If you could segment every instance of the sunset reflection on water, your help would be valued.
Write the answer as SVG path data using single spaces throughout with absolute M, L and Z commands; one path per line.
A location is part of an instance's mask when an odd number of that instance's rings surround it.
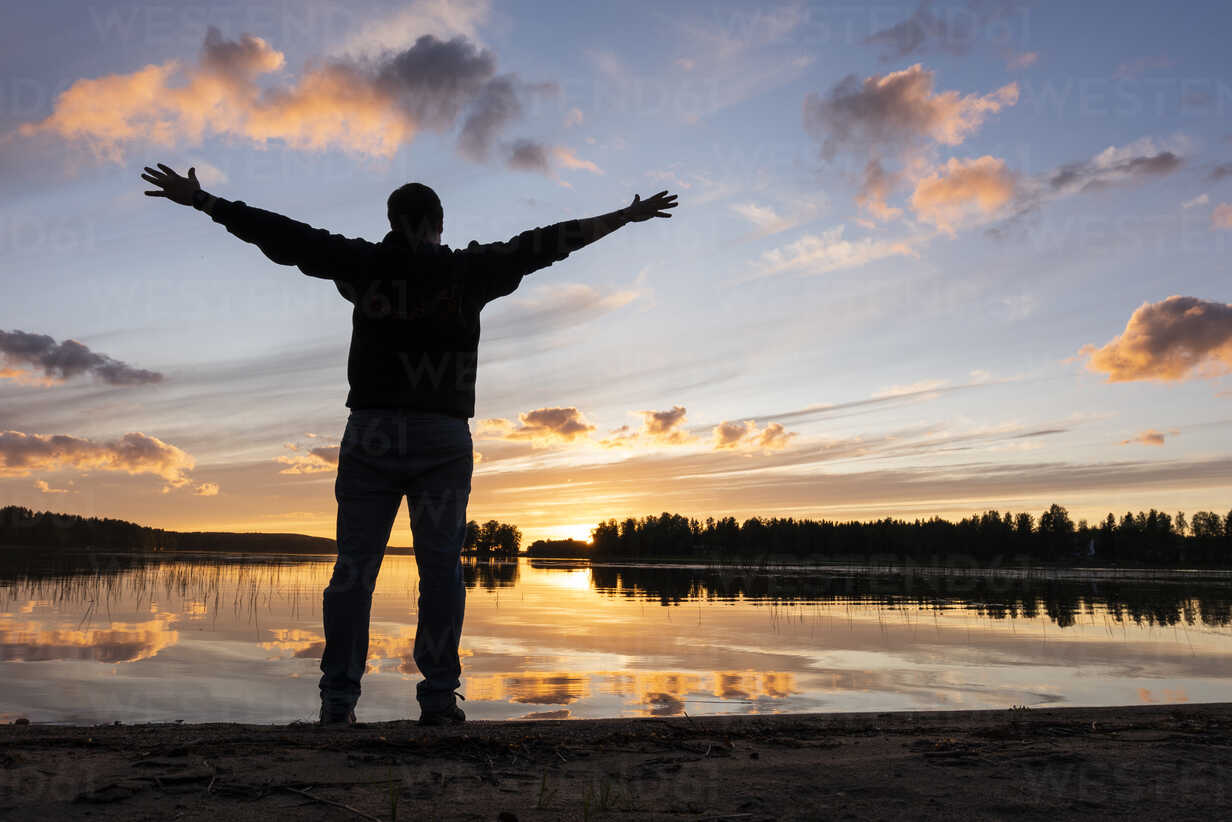
M 1094 705 L 1223 700 L 1231 677 L 1229 616 L 1232 588 L 1227 581 L 1206 583 L 908 580 L 806 572 L 756 573 L 699 568 L 557 566 L 523 559 L 517 563 L 468 563 L 463 685 L 468 716 L 485 719 L 1009 707 L 1013 705 Z M 77 563 L 5 571 L 0 581 L 0 665 L 7 688 L 0 700 L 0 718 L 26 716 L 36 722 L 221 721 L 279 723 L 312 718 L 317 706 L 316 681 L 321 650 L 320 599 L 331 568 L 330 558 L 195 557 L 90 557 Z M 417 579 L 413 557 L 389 556 L 382 571 L 373 604 L 369 664 L 358 714 L 368 722 L 415 716 L 413 646 Z

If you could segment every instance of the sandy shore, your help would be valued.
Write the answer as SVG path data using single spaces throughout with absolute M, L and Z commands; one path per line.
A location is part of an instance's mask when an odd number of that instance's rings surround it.
M 313 726 L 165 725 L 75 727 L 0 725 L 0 816 L 6 819 L 227 820 L 288 819 L 325 820 L 740 820 L 938 818 L 1090 819 L 1132 814 L 1139 819 L 1206 819 L 1232 816 L 1232 703 L 1087 709 L 497 722 L 477 722 L 450 729 L 424 729 L 408 722 L 364 724 L 351 729 L 323 730 Z

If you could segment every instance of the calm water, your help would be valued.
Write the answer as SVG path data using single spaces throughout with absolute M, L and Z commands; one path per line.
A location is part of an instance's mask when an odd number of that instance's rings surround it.
M 527 561 L 469 565 L 463 684 L 468 716 L 484 719 L 1009 707 L 1227 701 L 1232 695 L 1232 580 L 1199 578 L 1182 582 L 1076 581 L 822 574 L 817 572 L 739 573 L 702 568 L 582 567 Z M 118 555 L 18 558 L 10 550 L 0 564 L 0 720 L 24 715 L 36 722 L 222 721 L 276 723 L 315 718 L 321 634 L 320 599 L 332 565 L 332 558 L 183 556 L 167 559 Z M 417 579 L 413 557 L 391 556 L 385 561 L 374 600 L 370 660 L 359 711 L 361 720 L 378 721 L 417 715 L 412 689 L 419 676 L 411 659 Z

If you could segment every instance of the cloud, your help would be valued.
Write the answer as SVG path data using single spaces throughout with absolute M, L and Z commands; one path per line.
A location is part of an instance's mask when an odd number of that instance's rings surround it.
M 219 186 L 229 181 L 228 175 L 223 171 L 209 162 L 198 159 L 190 162 L 189 166 L 195 168 L 196 175 L 203 187 Z
M 276 457 L 274 461 L 287 466 L 278 473 L 287 475 L 311 474 L 332 471 L 336 469 L 339 461 L 340 451 L 340 446 L 322 446 L 309 449 L 305 449 L 293 443 L 286 443 L 284 447 L 290 450 L 293 454 Z
M 1048 179 L 1048 185 L 1053 191 L 1067 193 L 1081 193 L 1100 189 L 1116 184 L 1135 181 L 1147 177 L 1167 175 L 1179 169 L 1185 161 L 1176 151 L 1160 147 L 1149 137 L 1123 147 L 1111 146 L 1088 161 L 1066 165 L 1053 172 Z
M 667 411 L 643 411 L 639 412 L 643 417 L 643 430 L 645 434 L 659 442 L 670 444 L 676 444 L 688 441 L 691 437 L 682 427 L 686 420 L 686 408 L 682 406 L 675 406 Z
M 1161 142 L 1147 136 L 1125 146 L 1110 146 L 1089 159 L 1065 165 L 1040 175 L 1018 178 L 1014 202 L 1005 209 L 1011 214 L 1010 220 L 1015 221 L 1027 216 L 1052 201 L 1121 186 L 1140 184 L 1144 181 L 1169 175 L 1182 168 L 1185 162 L 1184 153 L 1190 151 L 1190 141 L 1181 134 Z M 995 235 L 1002 233 L 1003 229 L 994 227 L 988 231 Z
M 515 84 L 516 77 L 502 76 L 487 82 L 473 101 L 460 131 L 457 146 L 462 155 L 474 162 L 481 163 L 487 160 L 490 146 L 507 125 L 520 117 L 523 110 Z
M 745 420 L 741 422 L 723 421 L 712 429 L 714 449 L 719 450 L 746 447 L 760 448 L 765 451 L 783 450 L 795 433 L 786 431 L 780 423 L 775 422 L 769 423 L 764 429 L 758 430 L 755 420 Z
M 787 215 L 780 214 L 773 207 L 752 201 L 730 204 L 730 209 L 753 225 L 756 230 L 752 236 L 759 237 L 768 236 L 788 230 L 811 220 L 816 215 L 818 207 L 815 203 L 805 199 L 797 199 L 791 203 L 791 213 Z
M 639 430 L 631 432 L 628 426 L 622 426 L 611 433 L 615 435 L 599 442 L 605 447 L 624 447 L 642 444 L 673 446 L 691 444 L 697 440 L 684 426 L 687 421 L 686 407 L 677 405 L 670 409 L 661 411 L 649 410 L 634 412 L 642 418 L 642 424 Z
M 870 398 L 874 400 L 904 397 L 916 397 L 931 398 L 937 396 L 938 390 L 949 386 L 949 381 L 944 379 L 934 379 L 930 380 L 923 380 L 907 385 L 895 385 L 881 390 L 872 394 Z
M 793 226 L 794 222 L 777 214 L 773 208 L 752 202 L 731 204 L 731 210 L 744 218 L 756 226 L 760 235 L 767 235 L 781 232 Z
M 1178 381 L 1193 377 L 1212 377 L 1232 372 L 1232 305 L 1182 296 L 1171 296 L 1160 302 L 1142 304 L 1132 315 L 1122 333 L 1102 347 L 1084 346 L 1079 353 L 1088 358 L 1087 366 L 1089 370 L 1106 374 L 1108 382 L 1119 382 L 1145 380 Z
M 1216 229 L 1232 230 L 1232 204 L 1228 203 L 1222 203 L 1215 206 L 1211 214 L 1212 227 Z
M 986 95 L 962 95 L 955 91 L 934 92 L 934 73 L 917 64 L 903 70 L 862 79 L 850 74 L 839 82 L 825 98 L 810 92 L 804 103 L 804 127 L 822 142 L 822 156 L 831 159 L 840 147 L 848 146 L 902 149 L 926 140 L 952 146 L 960 144 L 982 125 L 987 116 L 1017 102 L 1020 90 L 1015 82 Z
M 879 159 L 874 158 L 867 162 L 856 201 L 858 206 L 878 219 L 884 221 L 892 220 L 902 214 L 902 210 L 888 205 L 887 200 L 892 191 L 898 185 L 899 175 L 887 172 Z
M 538 172 L 547 175 L 551 173 L 551 167 L 547 147 L 537 142 L 527 139 L 520 139 L 511 144 L 507 161 L 509 167 L 518 170 Z
M 1215 182 L 1220 181 L 1225 178 L 1232 176 L 1232 163 L 1223 163 L 1215 166 L 1208 175 L 1208 180 Z
M 884 61 L 933 52 L 961 56 L 967 54 L 980 37 L 1004 29 L 1004 20 L 1017 13 L 1024 3 L 1013 0 L 1001 0 L 993 3 L 971 0 L 964 6 L 951 3 L 939 12 L 934 12 L 932 0 L 921 0 L 914 13 L 907 19 L 865 37 L 864 44 L 880 47 Z
M 919 181 L 910 200 L 911 207 L 920 218 L 951 234 L 956 227 L 972 216 L 987 217 L 996 214 L 1014 199 L 1017 185 L 1017 176 L 1007 169 L 1004 160 L 985 155 L 971 160 L 950 159 L 946 165 Z
M 756 438 L 757 446 L 765 451 L 780 450 L 786 447 L 790 439 L 796 436 L 796 432 L 787 432 L 780 423 L 769 423 Z
M 161 478 L 171 487 L 178 488 L 191 482 L 186 474 L 194 467 L 194 459 L 186 452 L 157 438 L 138 432 L 129 433 L 117 441 L 100 442 L 64 435 L 28 434 L 16 431 L 0 432 L 0 477 L 27 476 L 34 471 L 51 471 L 64 469 L 118 471 L 134 475 L 152 474 Z
M 566 112 L 563 125 L 568 128 L 582 125 L 585 119 L 584 114 L 580 108 L 573 107 Z
M 1141 432 L 1132 438 L 1128 439 L 1122 441 L 1121 445 L 1140 444 L 1150 446 L 1163 446 L 1165 442 L 1165 434 L 1153 429 L 1149 429 Z
M 592 162 L 579 159 L 572 150 L 565 147 L 549 147 L 531 139 L 518 139 L 509 145 L 506 163 L 509 168 L 540 173 L 554 179 L 559 179 L 555 167 L 560 166 L 573 170 L 585 170 L 599 175 L 605 172 Z
M 601 175 L 605 173 L 601 168 L 591 161 L 581 159 L 577 157 L 573 150 L 562 146 L 557 146 L 552 149 L 553 158 L 562 166 L 572 170 L 582 170 Z
M 195 486 L 193 493 L 199 496 L 217 496 L 220 490 L 218 484 L 210 482 L 205 482 Z
M 1204 193 L 1182 203 L 1182 208 L 1188 210 L 1196 207 L 1207 206 L 1210 202 L 1209 195 Z
M 264 78 L 284 68 L 285 56 L 261 38 L 246 34 L 231 42 L 211 26 L 195 66 L 173 60 L 133 72 L 79 80 L 57 97 L 52 115 L 41 121 L 20 126 L 20 133 L 29 136 L 51 134 L 85 143 L 99 158 L 122 163 L 126 145 L 137 143 L 168 147 L 183 144 L 198 145 L 208 136 L 241 137 L 262 144 L 278 140 L 294 149 L 321 150 L 336 148 L 371 156 L 389 157 L 423 130 L 445 133 L 464 117 L 458 148 L 469 159 L 483 159 L 492 140 L 522 109 L 520 95 L 555 88 L 552 84 L 523 85 L 511 74 L 497 76 L 495 55 L 460 35 L 445 41 L 426 33 L 401 52 L 385 51 L 376 57 L 332 57 L 310 64 L 298 77 L 283 83 L 264 83 Z
M 61 489 L 51 487 L 47 481 L 43 480 L 37 480 L 34 485 L 39 492 L 45 494 L 62 494 L 71 493 L 71 489 Z
M 860 266 L 870 262 L 894 256 L 918 256 L 910 241 L 893 241 L 877 240 L 867 237 L 855 241 L 844 239 L 845 226 L 839 225 L 818 235 L 808 234 L 785 246 L 763 253 L 757 276 L 768 276 L 788 271 L 802 270 L 808 274 L 818 274 Z
M 1038 60 L 1040 56 L 1039 52 L 1020 52 L 1022 53 L 1011 54 L 1007 59 L 1007 70 L 1014 71 L 1019 70 L 1023 70 L 1035 64 Z
M 72 339 L 57 343 L 51 336 L 15 330 L 11 332 L 0 330 L 0 363 L 8 367 L 0 368 L 0 379 L 13 379 L 18 381 L 37 380 L 39 371 L 46 382 L 59 382 L 86 374 L 111 385 L 125 386 L 160 382 L 164 379 L 162 373 L 136 368 L 103 354 L 92 351 L 86 346 Z
M 529 441 L 536 446 L 571 442 L 588 437 L 595 428 L 576 407 L 550 407 L 519 413 L 519 425 L 500 418 L 482 420 L 478 427 L 478 437 L 519 441 Z
M 491 8 L 491 0 L 414 0 L 387 16 L 371 20 L 345 37 L 331 52 L 336 55 L 375 55 L 388 51 L 395 51 L 425 35 L 432 35 L 448 37 L 461 36 L 479 43 L 478 27 L 489 19 Z

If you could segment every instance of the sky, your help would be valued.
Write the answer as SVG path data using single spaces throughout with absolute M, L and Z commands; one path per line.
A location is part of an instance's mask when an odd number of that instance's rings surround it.
M 194 166 L 206 190 L 344 234 L 380 240 L 387 193 L 410 179 L 430 184 L 443 198 L 445 244 L 504 240 L 526 228 L 609 211 L 665 188 L 680 195 L 673 218 L 631 225 L 535 275 L 484 311 L 474 438 L 477 463 L 469 515 L 517 523 L 527 537 L 586 537 L 596 521 L 670 511 L 694 516 L 957 517 L 989 509 L 1037 512 L 1057 501 L 1077 519 L 1144 508 L 1226 511 L 1232 504 L 1232 316 L 1226 263 L 1232 232 L 1232 84 L 1223 41 L 1232 13 L 1225 3 L 1100 2 L 1002 0 L 908 3 L 401 2 L 89 3 L 55 0 L 5 9 L 0 46 L 0 504 L 119 518 L 180 530 L 242 530 L 333 535 L 336 452 L 344 424 L 350 309 L 330 284 L 273 263 L 194 210 L 143 196 L 143 165 Z M 411 542 L 404 514 L 391 542 Z

